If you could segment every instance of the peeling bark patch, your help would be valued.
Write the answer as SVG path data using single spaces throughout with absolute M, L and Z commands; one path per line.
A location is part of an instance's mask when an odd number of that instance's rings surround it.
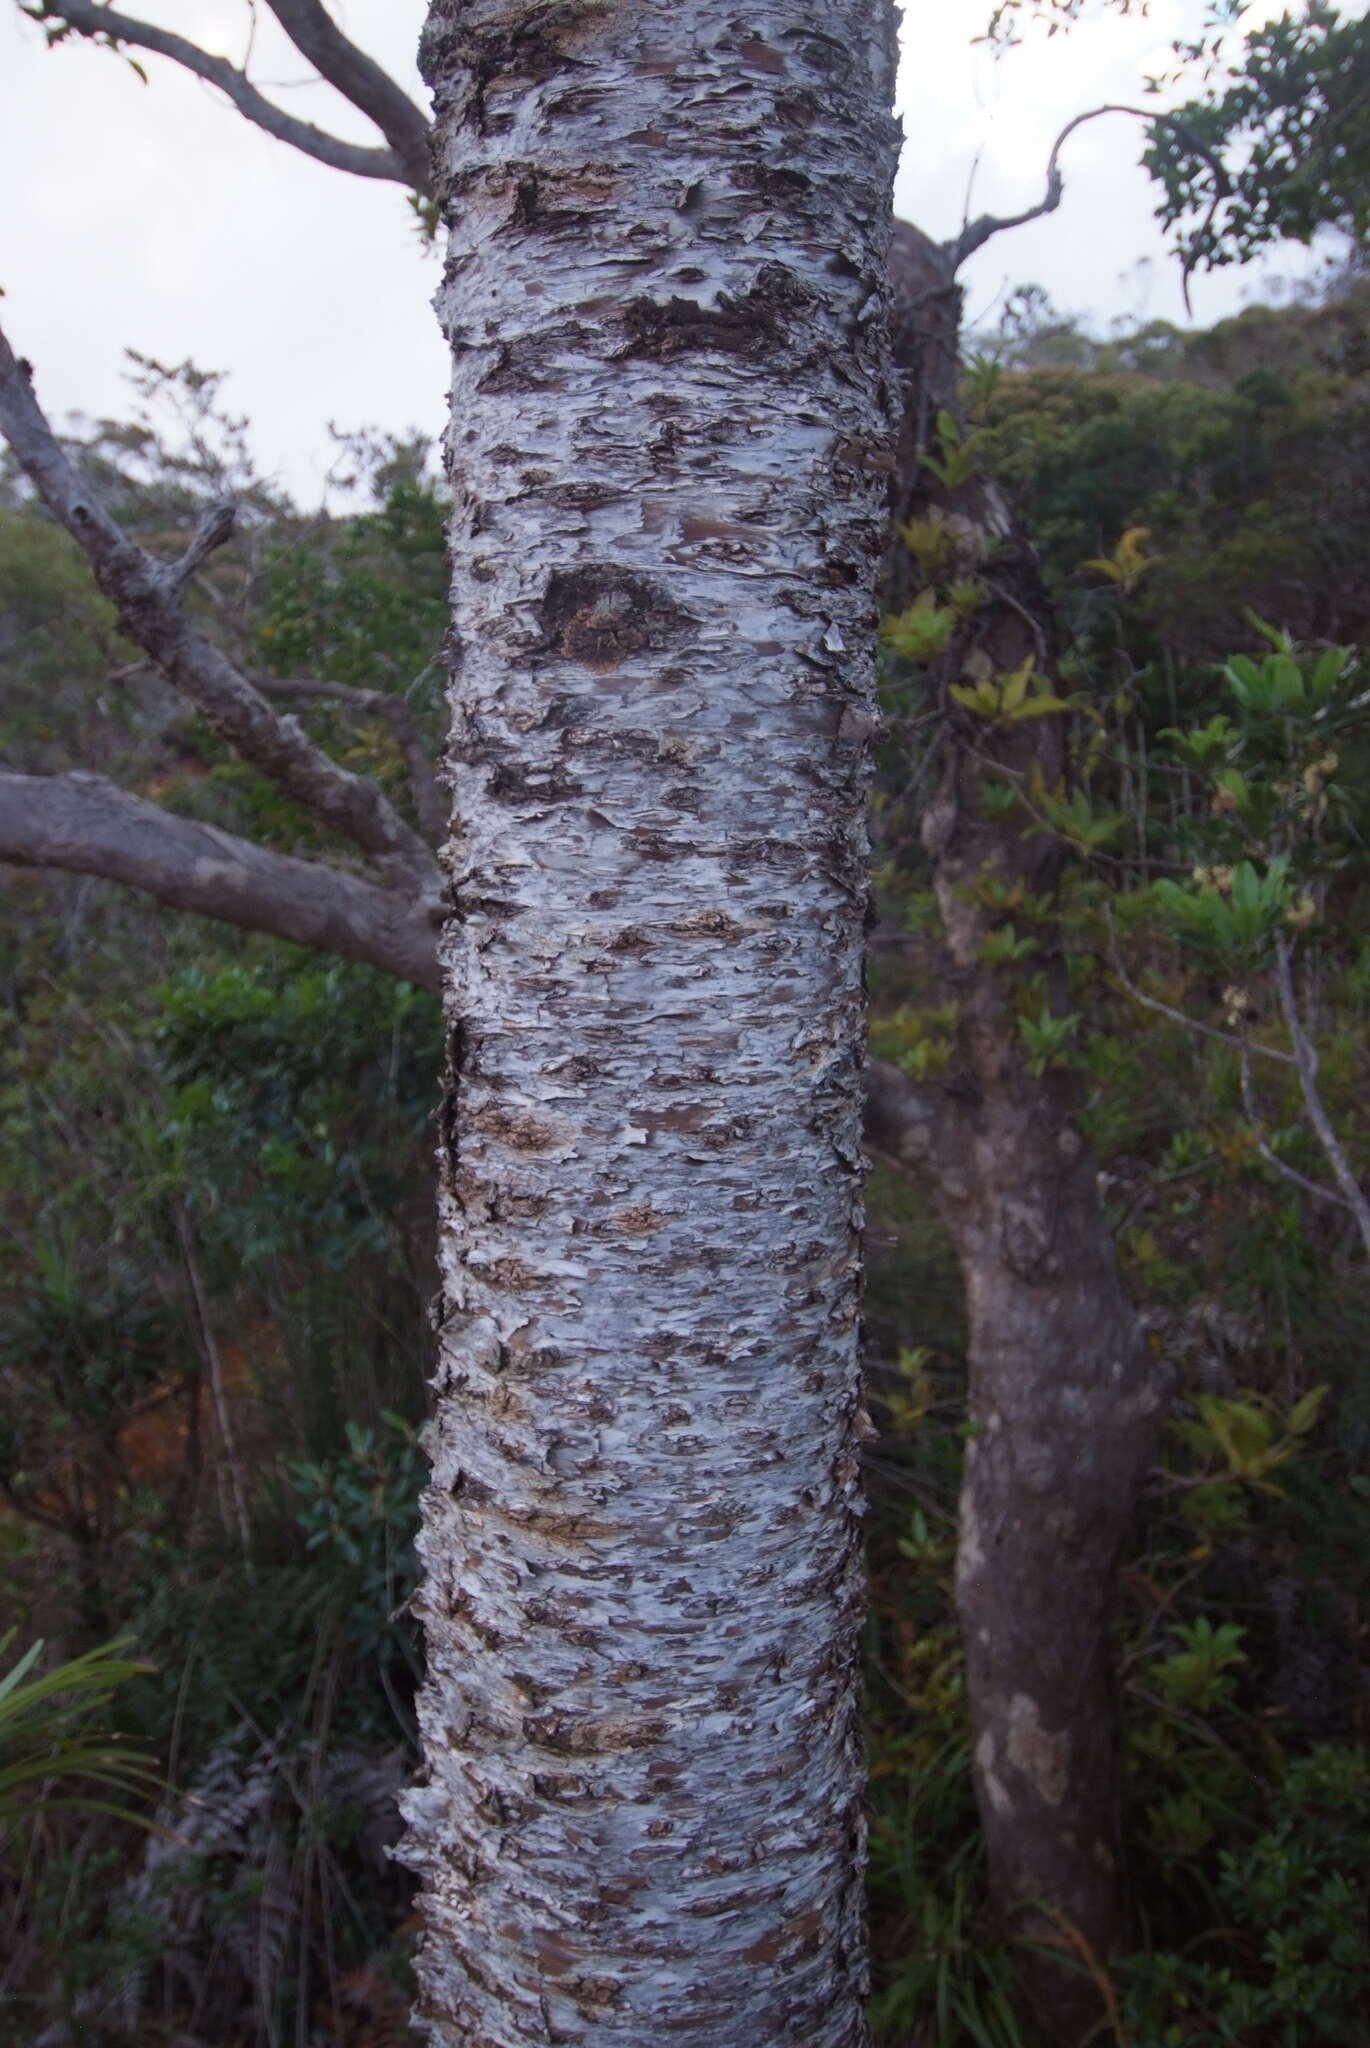
M 547 1153 L 571 1141 L 574 1135 L 572 1127 L 567 1124 L 500 1104 L 490 1104 L 467 1112 L 464 1120 L 467 1127 L 494 1138 L 511 1150 L 537 1154 Z
M 638 1204 L 616 1212 L 610 1221 L 615 1230 L 628 1235 L 645 1236 L 653 1234 L 665 1227 L 668 1219 L 664 1214 L 647 1204 Z
M 486 793 L 497 801 L 513 805 L 552 805 L 570 801 L 583 794 L 582 785 L 559 770 L 543 775 L 531 774 L 514 762 L 502 762 L 490 775 L 486 784 Z
M 669 360 L 685 352 L 704 351 L 742 357 L 766 357 L 782 344 L 789 317 L 811 305 L 813 293 L 796 275 L 778 263 L 761 265 L 754 286 L 742 296 L 720 293 L 708 304 L 675 295 L 660 301 L 645 296 L 628 302 L 621 318 L 627 339 L 619 359 Z
M 996 1746 L 993 1734 L 987 1730 L 976 1744 L 975 1759 L 981 1785 L 994 1811 L 1002 1816 L 1012 1812 L 1012 1801 L 1002 1781 L 995 1772 Z
M 1060 1806 L 1067 1790 L 1070 1741 L 1067 1731 L 1051 1734 L 1043 1727 L 1036 1702 L 1026 1695 L 1016 1694 L 1009 1702 L 1007 1760 L 1027 1778 L 1041 1799 L 1050 1806 Z
M 738 305 L 723 295 L 711 307 L 677 296 L 661 302 L 644 298 L 633 301 L 624 309 L 623 324 L 628 337 L 622 358 L 644 358 L 665 361 L 686 351 L 701 350 L 734 355 L 763 355 L 776 345 L 777 333 L 775 318 L 763 308 Z
M 660 1718 L 642 1719 L 621 1715 L 602 1716 L 550 1714 L 525 1718 L 523 1732 L 527 1740 L 539 1748 L 560 1755 L 613 1755 L 626 1751 L 656 1748 L 667 1732 L 667 1726 Z
M 587 216 L 613 199 L 614 185 L 612 175 L 596 174 L 592 166 L 581 173 L 553 178 L 531 169 L 516 178 L 513 187 L 509 227 L 515 231 L 558 234 L 583 228 Z
M 736 165 L 731 174 L 731 181 L 735 188 L 748 191 L 772 202 L 783 202 L 807 194 L 813 181 L 804 173 L 791 168 L 755 163 Z
M 651 580 L 615 565 L 586 565 L 552 573 L 548 581 L 539 613 L 544 650 L 603 673 L 612 671 L 625 659 L 637 653 L 662 651 L 684 639 L 693 622 L 688 614 Z
M 492 20 L 481 21 L 467 0 L 433 0 L 419 46 L 418 61 L 421 74 L 437 95 L 451 88 L 453 76 L 466 78 L 475 126 L 486 130 L 491 87 L 514 88 L 547 81 L 558 74 L 579 68 L 582 60 L 573 45 L 611 11 L 611 0 L 528 0 L 500 7 Z

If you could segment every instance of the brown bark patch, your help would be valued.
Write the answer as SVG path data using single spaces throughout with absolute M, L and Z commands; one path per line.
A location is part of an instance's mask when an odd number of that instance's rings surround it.
M 767 356 L 782 342 L 785 316 L 807 306 L 812 295 L 793 273 L 773 263 L 760 266 L 755 284 L 743 295 L 720 293 L 709 306 L 677 296 L 662 300 L 643 297 L 627 302 L 621 319 L 627 339 L 620 358 L 668 361 L 686 352 L 702 351 L 747 357 Z
M 621 1715 L 575 1715 L 563 1713 L 526 1717 L 523 1723 L 524 1737 L 531 1743 L 555 1754 L 570 1755 L 616 1754 L 624 1751 L 654 1748 L 664 1740 L 668 1732 L 667 1724 L 660 1719 L 642 1719 Z
M 515 231 L 554 234 L 583 228 L 587 215 L 615 199 L 616 181 L 611 171 L 587 167 L 576 173 L 556 176 L 529 167 L 514 183 L 509 227 Z
M 627 1235 L 643 1236 L 652 1234 L 663 1228 L 669 1219 L 663 1214 L 646 1203 L 631 1206 L 616 1212 L 610 1221 L 614 1230 Z
M 469 1130 L 479 1131 L 515 1151 L 542 1154 L 566 1143 L 573 1134 L 569 1129 L 523 1110 L 514 1110 L 499 1104 L 492 1104 L 484 1107 L 467 1109 L 465 1121 Z
M 682 639 L 692 623 L 688 614 L 651 580 L 612 564 L 580 566 L 551 574 L 540 608 L 543 650 L 606 673 L 635 653 L 661 651 Z

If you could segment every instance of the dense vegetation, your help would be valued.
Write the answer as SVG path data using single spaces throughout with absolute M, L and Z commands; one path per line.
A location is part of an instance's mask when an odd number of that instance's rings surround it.
M 1120 1592 L 1131 1846 L 1145 1948 L 1107 1980 L 1113 2044 L 1313 2048 L 1360 2041 L 1370 2000 L 1367 1565 L 1370 1460 L 1365 1251 L 1346 1210 L 1308 1190 L 1330 1175 L 1289 1065 L 1265 1060 L 1253 1119 L 1241 1048 L 1282 1045 L 1274 939 L 1290 934 L 1328 1117 L 1353 1162 L 1366 1160 L 1366 748 L 1357 653 L 1370 635 L 1370 293 L 1358 286 L 1324 305 L 1252 310 L 1204 335 L 1154 328 L 1100 345 L 1036 307 L 968 370 L 969 433 L 940 459 L 984 464 L 1010 486 L 1032 521 L 1069 645 L 1062 668 L 1089 771 L 1080 793 L 1026 792 L 1079 857 L 1060 908 L 1074 1010 L 1045 1024 L 1030 982 L 1035 904 L 1006 907 L 1003 945 L 1021 951 L 1034 1058 L 1078 1062 L 1127 1276 L 1176 1375 L 1174 1418 Z M 0 957 L 8 1025 L 0 1057 L 0 1626 L 6 1670 L 40 1636 L 50 1665 L 121 1638 L 144 1666 L 67 1692 L 68 1716 L 9 1734 L 0 1693 L 0 2039 L 24 2042 L 374 2043 L 405 2038 L 408 1890 L 387 1857 L 394 1787 L 412 1765 L 417 1640 L 407 1618 L 429 1335 L 431 1110 L 440 1043 L 433 1000 L 374 973 L 153 908 L 111 887 L 11 871 Z M 957 1266 L 923 1191 L 878 1168 L 871 1189 L 868 1339 L 876 1439 L 870 1448 L 872 1895 L 883 2041 L 1011 2047 L 1034 2039 L 1014 2006 L 1010 1953 L 985 1913 L 950 1583 L 966 1412 Z M 253 481 L 213 379 L 139 367 L 152 417 L 180 408 L 170 447 L 150 427 L 98 430 L 84 454 L 143 537 L 174 535 L 229 482 L 253 513 L 195 601 L 253 669 L 402 695 L 437 743 L 434 656 L 444 617 L 440 501 L 418 448 L 354 445 L 359 511 L 307 520 Z M 120 644 L 73 551 L 11 485 L 0 499 L 0 648 L 5 753 L 16 767 L 104 767 L 163 803 L 297 849 L 309 834 Z M 887 662 L 891 734 L 881 782 L 873 1037 L 884 1056 L 935 1073 L 947 1026 L 927 1004 L 920 960 L 929 913 L 914 826 L 929 735 L 908 635 Z M 5 1792 L 9 1757 L 78 1742 L 82 1729 L 120 1734 L 105 1761 L 151 1755 L 168 1783 L 151 1835 L 116 1815 Z M 344 698 L 307 714 L 330 748 L 404 788 L 392 728 Z

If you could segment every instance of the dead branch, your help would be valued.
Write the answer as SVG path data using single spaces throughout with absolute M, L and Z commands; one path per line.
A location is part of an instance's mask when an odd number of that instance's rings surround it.
M 449 808 L 433 766 L 430 746 L 405 699 L 380 690 L 304 678 L 282 678 L 257 674 L 251 679 L 264 694 L 276 700 L 306 703 L 334 703 L 352 712 L 379 718 L 388 725 L 405 759 L 411 792 L 421 828 L 432 845 L 439 845 L 448 834 Z
M 1303 1024 L 1293 984 L 1291 946 L 1283 931 L 1275 936 L 1276 984 L 1280 1006 L 1289 1033 L 1306 1111 L 1345 1201 L 1354 1215 L 1367 1255 L 1370 1255 L 1370 1205 L 1328 1116 L 1318 1086 L 1319 1056 Z
M 1048 160 L 1045 196 L 1040 203 L 1013 217 L 984 216 L 964 226 L 959 236 L 944 244 L 952 273 L 998 233 L 1030 223 L 1057 210 L 1066 188 L 1059 162 L 1064 145 L 1078 128 L 1106 114 L 1125 114 L 1151 124 L 1170 127 L 1207 162 L 1214 175 L 1214 198 L 1209 220 L 1223 197 L 1230 196 L 1231 186 L 1220 160 L 1174 115 L 1119 103 L 1108 103 L 1076 115 L 1057 136 Z M 1185 302 L 1189 309 L 1189 281 L 1192 265 L 1186 264 L 1183 274 Z
M 131 541 L 84 484 L 59 445 L 32 391 L 29 366 L 19 363 L 0 330 L 0 430 L 49 509 L 81 547 L 104 594 L 116 608 L 124 633 L 147 653 L 170 682 L 198 708 L 241 757 L 326 826 L 341 834 L 368 855 L 383 878 L 436 918 L 439 913 L 439 874 L 431 852 L 373 782 L 343 769 L 308 738 L 294 717 L 280 717 L 261 693 L 185 615 L 180 603 L 184 566 L 227 537 L 221 508 L 210 514 L 181 563 L 167 567 Z
M 60 36 L 64 28 L 84 37 L 142 48 L 170 59 L 222 91 L 240 113 L 267 133 L 331 168 L 368 178 L 395 182 L 427 191 L 429 182 L 426 144 L 423 153 L 421 179 L 413 175 L 419 161 L 413 149 L 379 148 L 348 143 L 288 114 L 269 100 L 229 60 L 209 53 L 182 36 L 122 14 L 93 0 L 63 0 L 59 6 L 40 2 L 22 10 Z M 389 137 L 390 129 L 362 100 L 353 100 Z M 379 92 L 368 90 L 368 97 L 379 104 Z M 361 65 L 371 64 L 357 52 Z M 273 10 L 282 16 L 284 24 L 285 8 Z M 382 79 L 379 67 L 370 67 Z
M 123 789 L 103 776 L 80 773 L 28 775 L 0 771 L 0 862 L 94 876 L 142 891 L 162 903 L 369 965 L 436 992 L 439 978 L 434 927 L 413 903 L 346 871 L 270 850 L 214 826 L 174 814 Z
M 422 112 L 384 69 L 346 37 L 319 0 L 268 0 L 269 7 L 295 46 L 327 82 L 373 122 L 404 169 L 405 183 L 425 194 L 431 190 L 430 127 Z

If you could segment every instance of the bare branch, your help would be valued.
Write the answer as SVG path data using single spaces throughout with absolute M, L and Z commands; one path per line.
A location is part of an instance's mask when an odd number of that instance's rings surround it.
M 59 33 L 63 25 L 81 36 L 127 44 L 165 56 L 221 90 L 242 115 L 268 133 L 327 166 L 359 176 L 429 189 L 426 149 L 421 181 L 412 175 L 417 162 L 412 151 L 350 144 L 275 107 L 229 60 L 215 56 L 177 34 L 127 16 L 93 0 L 67 0 L 51 5 L 41 3 L 24 9 L 33 18 L 52 25 Z M 385 122 L 377 121 L 383 133 L 390 134 Z M 369 106 L 361 109 L 377 119 Z
M 118 611 L 121 627 L 241 756 L 321 822 L 351 840 L 374 861 L 382 876 L 439 915 L 439 875 L 430 850 L 373 782 L 344 770 L 311 742 L 293 717 L 280 717 L 256 688 L 184 614 L 178 603 L 179 565 L 170 570 L 132 542 L 83 484 L 61 449 L 33 394 L 28 366 L 17 361 L 0 330 L 0 430 L 50 510 L 83 549 L 102 591 Z M 213 514 L 200 539 L 213 538 L 222 522 Z
M 1115 976 L 1126 993 L 1137 1003 L 1194 1033 L 1227 1045 L 1241 1052 L 1248 1048 L 1248 1041 L 1237 1035 L 1203 1023 L 1177 1008 L 1144 993 L 1129 977 L 1122 961 L 1111 916 L 1106 913 L 1111 963 Z M 1257 1045 L 1252 1049 L 1265 1058 L 1283 1064 L 1296 1064 L 1295 1056 L 1271 1047 Z
M 164 588 L 169 601 L 178 601 L 188 583 L 208 558 L 231 538 L 236 521 L 237 507 L 226 502 L 212 506 L 202 516 L 183 555 L 164 571 Z
M 1280 1005 L 1291 1040 L 1305 1108 L 1342 1194 L 1356 1221 L 1366 1252 L 1370 1256 L 1370 1205 L 1328 1116 L 1317 1085 L 1319 1062 L 1317 1052 L 1305 1029 L 1294 990 L 1290 943 L 1282 931 L 1275 936 L 1276 982 Z
M 1279 1157 L 1275 1152 L 1266 1135 L 1255 1093 L 1249 1046 L 1243 1041 L 1240 1056 L 1240 1073 L 1243 1104 L 1260 1157 L 1275 1171 L 1312 1198 L 1349 1209 L 1352 1205 L 1335 1191 L 1312 1181 Z
M 378 717 L 389 725 L 405 759 L 411 792 L 423 833 L 436 846 L 446 838 L 449 827 L 449 806 L 434 769 L 429 743 L 405 700 L 388 692 L 312 679 L 255 675 L 252 679 L 263 694 L 282 701 L 335 703 L 364 715 Z
M 404 168 L 406 183 L 424 194 L 431 190 L 430 127 L 423 114 L 386 71 L 344 35 L 319 0 L 268 0 L 269 7 L 291 40 L 323 78 L 375 124 Z
M 945 245 L 953 274 L 968 258 L 998 233 L 1024 225 L 1053 212 L 1060 206 L 1065 187 L 1059 160 L 1065 143 L 1078 128 L 1106 114 L 1121 114 L 1174 129 L 1207 162 L 1215 177 L 1215 208 L 1219 198 L 1230 195 L 1230 184 L 1221 162 L 1180 120 L 1170 114 L 1120 103 L 1108 103 L 1076 115 L 1057 136 L 1048 161 L 1045 197 L 1039 204 L 1014 217 L 983 216 L 963 227 L 961 234 Z M 1186 309 L 1189 305 L 1188 284 L 1190 270 L 1187 266 L 1183 275 Z
M 74 773 L 31 777 L 0 771 L 0 862 L 86 874 L 137 889 L 163 903 L 369 965 L 436 992 L 440 981 L 433 927 L 414 906 L 366 880 L 328 866 L 271 851 L 215 827 L 175 815 L 120 788 L 103 776 Z
M 1060 168 L 1060 156 L 1065 143 L 1079 127 L 1105 114 L 1124 113 L 1146 119 L 1156 118 L 1132 106 L 1109 103 L 1075 116 L 1057 136 L 1048 161 L 1045 197 L 1040 203 L 1016 216 L 1000 217 L 985 215 L 963 227 L 961 234 L 947 245 L 954 270 L 997 234 L 1029 223 L 1054 211 L 1059 207 L 1064 191 L 1064 178 Z

